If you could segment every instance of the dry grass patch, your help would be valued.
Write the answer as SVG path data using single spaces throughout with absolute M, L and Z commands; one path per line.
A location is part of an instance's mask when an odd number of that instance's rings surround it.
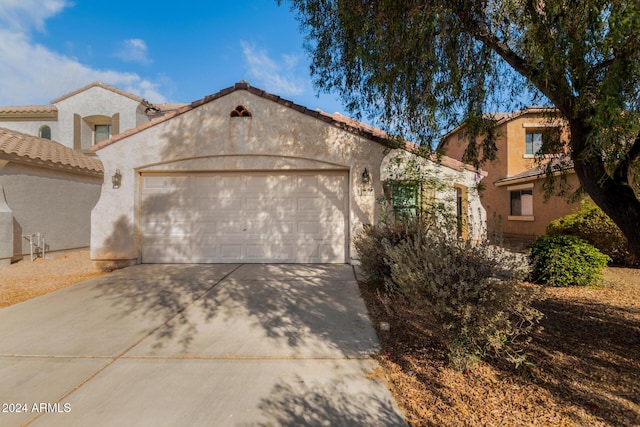
M 546 288 L 546 299 L 535 306 L 545 314 L 541 323 L 544 329 L 534 335 L 528 358 L 533 364 L 519 369 L 502 362 L 480 363 L 470 371 L 458 372 L 447 366 L 443 337 L 434 336 L 430 318 L 406 308 L 383 303 L 383 298 L 365 286 L 361 288 L 376 328 L 383 322 L 391 323 L 390 331 L 378 331 L 384 352 L 377 356 L 380 366 L 374 375 L 386 380 L 398 403 L 412 426 L 640 426 L 640 312 L 640 270 L 609 268 L 605 271 L 605 284 L 599 288 Z

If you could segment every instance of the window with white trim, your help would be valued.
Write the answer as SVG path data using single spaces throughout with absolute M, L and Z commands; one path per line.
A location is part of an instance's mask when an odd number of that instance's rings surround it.
M 543 139 L 543 132 L 526 132 L 525 151 L 525 155 L 534 155 L 538 153 L 542 147 Z

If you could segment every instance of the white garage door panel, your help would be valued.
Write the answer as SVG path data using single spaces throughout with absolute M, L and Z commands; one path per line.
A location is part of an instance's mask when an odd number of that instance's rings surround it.
M 146 263 L 187 262 L 199 263 L 208 262 L 325 262 L 342 263 L 346 261 L 347 187 L 347 172 L 291 172 L 273 175 L 266 173 L 238 174 L 199 174 L 172 176 L 143 176 L 141 204 L 142 261 Z

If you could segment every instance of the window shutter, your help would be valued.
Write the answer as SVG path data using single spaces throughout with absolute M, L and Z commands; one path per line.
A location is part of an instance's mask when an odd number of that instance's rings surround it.
M 82 146 L 81 145 L 81 118 L 78 114 L 74 114 L 73 131 L 73 148 L 76 150 L 81 150 Z
M 119 113 L 117 113 L 112 116 L 111 124 L 112 126 L 112 135 L 116 135 L 116 134 L 120 133 L 119 117 Z

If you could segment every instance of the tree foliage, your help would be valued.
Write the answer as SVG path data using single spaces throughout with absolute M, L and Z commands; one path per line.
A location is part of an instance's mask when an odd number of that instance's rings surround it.
M 307 36 L 307 47 L 312 56 L 312 76 L 319 91 L 339 92 L 351 113 L 367 115 L 391 133 L 408 136 L 428 146 L 445 131 L 465 121 L 470 142 L 466 157 L 480 162 L 496 158 L 493 121 L 489 112 L 526 89 L 547 98 L 567 121 L 571 136 L 569 151 L 582 187 L 622 230 L 635 254 L 640 256 L 640 204 L 630 184 L 633 166 L 637 166 L 640 151 L 640 3 L 632 0 L 289 0 Z

